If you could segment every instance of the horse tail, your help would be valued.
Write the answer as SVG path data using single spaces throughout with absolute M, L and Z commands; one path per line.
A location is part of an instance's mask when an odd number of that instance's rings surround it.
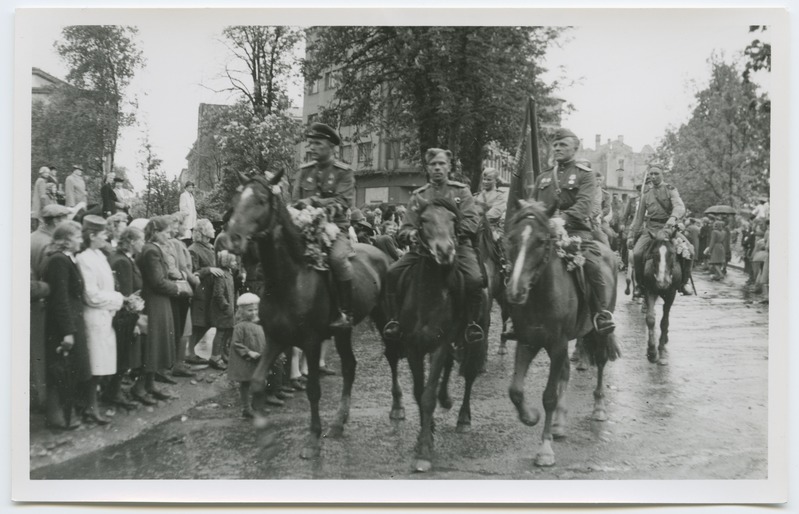
M 591 331 L 583 337 L 583 343 L 585 352 L 591 365 L 596 365 L 597 362 L 601 362 L 614 361 L 622 356 L 622 351 L 615 333 L 601 336 L 594 331 Z

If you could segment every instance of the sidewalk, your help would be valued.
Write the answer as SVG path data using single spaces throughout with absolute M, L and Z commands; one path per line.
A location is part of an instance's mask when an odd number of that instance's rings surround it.
M 197 372 L 196 378 L 176 378 L 177 385 L 158 384 L 176 397 L 166 401 L 158 401 L 156 406 L 145 406 L 140 404 L 136 409 L 129 412 L 121 408 L 102 406 L 104 414 L 113 421 L 108 425 L 102 426 L 86 423 L 74 431 L 68 432 L 46 428 L 44 415 L 40 412 L 32 412 L 30 416 L 30 471 L 46 466 L 63 462 L 105 447 L 117 444 L 133 438 L 173 417 L 183 414 L 199 403 L 219 395 L 232 386 L 227 380 L 226 372 L 207 368 Z M 205 358 L 209 357 L 214 332 L 212 328 L 196 347 L 197 354 Z

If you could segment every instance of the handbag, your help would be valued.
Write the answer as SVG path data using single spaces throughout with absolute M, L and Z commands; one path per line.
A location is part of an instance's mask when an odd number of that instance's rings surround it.
M 180 280 L 176 280 L 175 282 L 177 286 L 178 290 L 178 296 L 183 296 L 189 298 L 193 296 L 193 291 L 188 281 L 182 279 Z

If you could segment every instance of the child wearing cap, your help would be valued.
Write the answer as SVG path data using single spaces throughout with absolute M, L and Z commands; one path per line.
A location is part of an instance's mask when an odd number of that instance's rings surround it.
M 253 418 L 253 412 L 250 395 L 250 381 L 260 357 L 265 349 L 266 344 L 264 330 L 258 322 L 259 297 L 252 293 L 245 293 L 236 300 L 238 311 L 236 315 L 237 321 L 233 330 L 229 365 L 227 372 L 229 380 L 239 382 L 239 389 L 242 408 L 242 418 Z

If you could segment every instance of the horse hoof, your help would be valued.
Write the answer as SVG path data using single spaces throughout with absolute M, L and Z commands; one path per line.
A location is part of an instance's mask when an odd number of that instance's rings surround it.
M 629 285 L 625 288 L 624 293 L 626 295 L 630 295 L 630 289 Z
M 305 460 L 317 459 L 320 455 L 321 451 L 319 447 L 305 447 L 301 452 L 300 457 Z
M 539 453 L 535 459 L 535 465 L 539 467 L 549 467 L 554 466 L 555 462 L 555 458 L 554 454 L 543 454 Z
M 459 422 L 456 426 L 456 433 L 462 433 L 460 434 L 472 432 L 471 431 L 471 424 L 468 422 Z
M 405 412 L 404 408 L 399 408 L 397 409 L 392 409 L 390 413 L 390 419 L 395 420 L 404 420 L 405 418 Z
M 588 369 L 589 368 L 587 364 L 581 359 L 580 359 L 577 364 L 575 368 L 576 369 L 579 371 L 584 371 Z
M 540 418 L 540 414 L 538 410 L 533 410 L 532 412 L 527 409 L 522 408 L 519 412 L 519 418 L 522 423 L 528 426 L 535 426 L 539 422 Z
M 657 363 L 658 361 L 658 357 L 657 352 L 649 351 L 647 353 L 647 359 L 648 359 L 650 363 Z
M 416 459 L 414 466 L 414 471 L 417 472 L 422 473 L 430 471 L 432 468 L 432 463 L 430 460 L 422 459 Z
M 668 358 L 662 355 L 660 359 L 658 359 L 657 364 L 661 366 L 667 366 L 668 364 Z
M 453 404 L 452 399 L 448 396 L 444 397 L 440 397 L 439 400 L 439 404 L 442 408 L 447 410 L 452 408 Z
M 343 437 L 344 429 L 343 425 L 336 425 L 331 426 L 326 433 L 326 437 L 333 439 L 337 439 Z
M 593 412 L 592 416 L 592 420 L 596 421 L 601 422 L 607 421 L 608 417 L 606 411 L 603 409 L 595 409 Z

